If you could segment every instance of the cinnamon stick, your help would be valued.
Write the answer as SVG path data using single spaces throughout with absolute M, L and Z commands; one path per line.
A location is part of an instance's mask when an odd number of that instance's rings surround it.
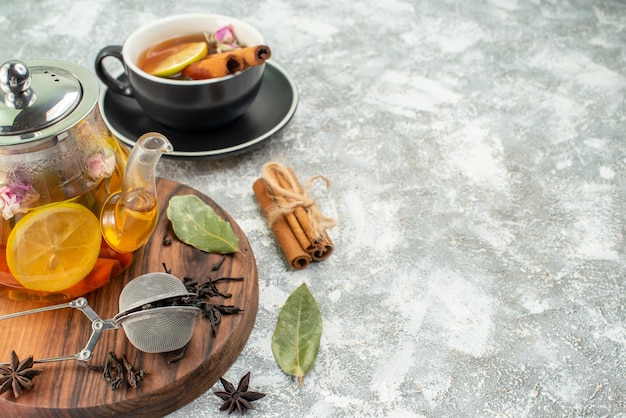
M 313 261 L 319 262 L 324 260 L 328 258 L 332 254 L 334 250 L 334 245 L 329 236 L 324 232 L 319 238 L 315 249 L 310 253 L 312 257 Z
M 295 236 L 303 249 L 309 253 L 317 249 L 314 242 L 315 238 L 315 233 L 311 229 L 309 220 L 305 210 L 301 207 L 296 207 L 293 212 L 287 213 L 284 214 L 286 220 Z M 284 207 L 288 204 L 287 200 L 282 194 L 272 192 L 272 193 L 279 206 L 281 205 Z M 286 180 L 279 174 L 276 174 L 276 180 L 282 187 L 286 188 L 290 187 L 286 184 Z
M 271 50 L 268 46 L 264 45 L 256 45 L 258 46 L 244 47 L 246 48 L 235 49 L 229 52 L 241 58 L 244 64 L 244 68 L 263 64 L 267 60 L 271 57 Z
M 295 207 L 294 214 L 310 241 L 313 247 L 313 250 L 306 250 L 312 255 L 313 261 L 323 261 L 331 255 L 334 249 L 334 245 L 325 230 L 323 230 L 317 233 L 311 224 L 311 223 L 308 213 L 301 207 Z M 286 168 L 292 179 L 296 180 L 292 183 L 296 193 L 303 194 L 305 192 L 301 185 L 297 180 L 297 177 L 292 168 Z M 286 187 L 286 181 L 282 175 L 279 180 L 282 187 Z
M 182 74 L 187 77 L 195 80 L 215 78 L 225 76 L 241 70 L 245 67 L 242 59 L 240 56 L 227 52 L 222 53 L 210 54 L 205 58 L 195 62 L 185 67 Z
M 283 215 L 276 217 L 274 221 L 271 225 L 271 229 L 275 236 L 284 255 L 292 268 L 297 269 L 305 269 L 310 263 L 313 257 L 299 245 L 300 244 Z M 269 219 L 273 210 L 275 209 L 275 204 L 266 186 L 264 179 L 260 178 L 253 183 L 253 190 L 265 216 Z

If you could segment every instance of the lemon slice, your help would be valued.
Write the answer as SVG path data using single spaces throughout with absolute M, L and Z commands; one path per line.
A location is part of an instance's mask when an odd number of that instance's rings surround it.
M 191 42 L 174 46 L 167 54 L 162 54 L 163 58 L 156 63 L 148 72 L 153 75 L 161 77 L 167 77 L 178 73 L 183 70 L 186 66 L 203 58 L 208 54 L 208 47 L 206 42 Z
M 93 268 L 97 260 L 100 249 L 101 237 L 99 222 L 96 216 L 86 208 L 76 203 L 63 203 L 38 209 L 26 215 L 16 223 L 8 237 L 6 251 L 7 264 L 11 273 L 20 284 L 28 289 L 49 292 L 56 292 L 73 286 L 82 280 Z

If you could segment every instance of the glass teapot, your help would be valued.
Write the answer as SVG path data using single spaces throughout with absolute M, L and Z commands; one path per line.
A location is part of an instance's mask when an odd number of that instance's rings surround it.
M 144 244 L 154 229 L 158 213 L 156 200 L 155 171 L 159 156 L 173 150 L 167 138 L 157 133 L 149 133 L 140 138 L 131 153 L 113 137 L 103 120 L 98 107 L 99 86 L 96 78 L 84 68 L 67 62 L 52 60 L 39 60 L 30 62 L 10 61 L 0 66 L 0 253 L 0 296 L 16 299 L 64 300 L 77 297 L 97 289 L 122 273 L 132 260 L 132 252 Z

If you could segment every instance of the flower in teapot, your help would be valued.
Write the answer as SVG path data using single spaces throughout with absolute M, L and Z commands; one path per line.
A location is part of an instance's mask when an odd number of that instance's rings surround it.
M 15 216 L 18 213 L 26 213 L 30 204 L 38 200 L 40 196 L 31 185 L 25 182 L 17 180 L 0 187 L 0 212 L 3 218 L 8 220 Z
M 116 159 L 114 154 L 109 155 L 107 156 L 103 153 L 95 153 L 87 159 L 86 167 L 86 171 L 88 176 L 95 180 L 111 177 L 116 165 Z

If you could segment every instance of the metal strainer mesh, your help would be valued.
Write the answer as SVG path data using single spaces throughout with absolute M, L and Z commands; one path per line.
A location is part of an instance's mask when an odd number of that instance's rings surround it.
M 130 281 L 121 292 L 119 300 L 119 312 L 114 321 L 122 326 L 129 341 L 139 350 L 149 353 L 158 353 L 172 351 L 182 348 L 190 341 L 194 330 L 196 317 L 201 310 L 197 307 L 185 306 L 173 306 L 148 308 L 132 312 L 128 312 L 164 299 L 188 295 L 192 295 L 178 278 L 169 273 L 147 273 Z
M 133 279 L 125 286 L 120 295 L 119 300 L 119 311 L 121 316 L 128 311 L 156 301 L 172 297 L 183 296 L 189 294 L 184 284 L 176 277 L 170 274 L 162 272 L 155 272 L 142 275 Z
M 147 353 L 159 353 L 177 350 L 185 346 L 190 340 L 193 334 L 196 318 L 201 309 L 195 307 L 179 306 L 173 307 L 163 307 L 134 312 L 119 319 L 129 341 L 140 350 Z

